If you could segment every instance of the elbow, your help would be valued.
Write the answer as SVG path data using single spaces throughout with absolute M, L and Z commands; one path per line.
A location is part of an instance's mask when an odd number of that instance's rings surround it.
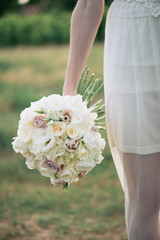
M 85 2 L 86 2 L 86 7 L 91 6 L 96 8 L 99 7 L 104 7 L 105 1 L 106 0 L 81 0 Z
M 81 1 L 86 1 L 86 8 L 90 10 L 95 14 L 97 13 L 98 14 L 103 15 L 104 10 L 104 6 L 105 0 L 83 0 Z
M 98 19 L 96 20 L 101 20 L 103 16 L 104 10 L 104 6 L 105 0 L 86 0 L 87 4 L 86 3 L 86 8 L 91 15 L 92 15 L 96 18 Z
M 78 15 L 81 19 L 83 13 L 83 17 L 88 19 L 88 21 L 97 22 L 99 24 L 103 16 L 104 8 L 104 6 L 105 0 L 78 0 L 72 15 L 72 19 L 75 15 L 77 17 Z

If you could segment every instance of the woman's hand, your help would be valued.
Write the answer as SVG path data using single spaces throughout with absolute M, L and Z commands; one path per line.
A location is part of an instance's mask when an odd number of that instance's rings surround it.
M 68 63 L 67 65 L 64 84 L 63 91 L 63 95 L 77 95 L 77 90 L 78 84 L 88 56 L 92 46 L 102 18 L 104 9 L 104 0 L 78 0 L 75 8 L 73 11 L 71 19 L 70 36 L 70 43 Z

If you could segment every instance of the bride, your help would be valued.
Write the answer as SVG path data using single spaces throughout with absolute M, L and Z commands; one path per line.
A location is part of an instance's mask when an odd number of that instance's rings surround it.
M 110 6 L 107 14 L 105 30 L 104 55 L 104 66 L 103 64 L 106 117 L 106 125 L 108 140 L 113 160 L 124 192 L 125 206 L 125 215 L 127 234 L 129 240 L 160 240 L 159 214 L 160 206 L 160 100 L 160 0 L 114 0 Z M 78 0 L 71 17 L 70 40 L 70 44 L 69 55 L 63 90 L 63 95 L 76 95 L 78 83 L 92 46 L 99 26 L 102 19 L 104 8 L 104 0 Z

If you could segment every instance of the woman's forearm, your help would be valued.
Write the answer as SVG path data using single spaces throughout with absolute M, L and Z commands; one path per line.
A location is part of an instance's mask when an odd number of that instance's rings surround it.
M 79 0 L 76 5 L 75 9 L 73 11 L 71 19 L 70 36 L 70 44 L 68 62 L 66 70 L 63 91 L 63 96 L 68 94 L 72 95 L 76 95 L 77 88 L 79 80 L 87 59 L 92 46 L 102 18 L 104 9 L 104 0 Z

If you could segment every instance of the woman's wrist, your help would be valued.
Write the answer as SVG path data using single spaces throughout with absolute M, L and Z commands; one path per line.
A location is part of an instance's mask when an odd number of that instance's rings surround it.
M 63 97 L 65 95 L 69 95 L 73 96 L 77 95 L 77 88 L 73 87 L 74 86 L 70 83 L 65 82 L 63 89 L 63 94 L 62 92 Z
M 78 73 L 73 74 L 73 70 L 68 70 L 68 68 L 65 75 L 65 79 L 63 89 L 63 95 L 77 95 L 77 91 L 78 77 L 75 75 Z
M 76 91 L 64 90 L 63 91 L 62 96 L 68 95 L 75 96 L 77 95 L 77 92 Z

